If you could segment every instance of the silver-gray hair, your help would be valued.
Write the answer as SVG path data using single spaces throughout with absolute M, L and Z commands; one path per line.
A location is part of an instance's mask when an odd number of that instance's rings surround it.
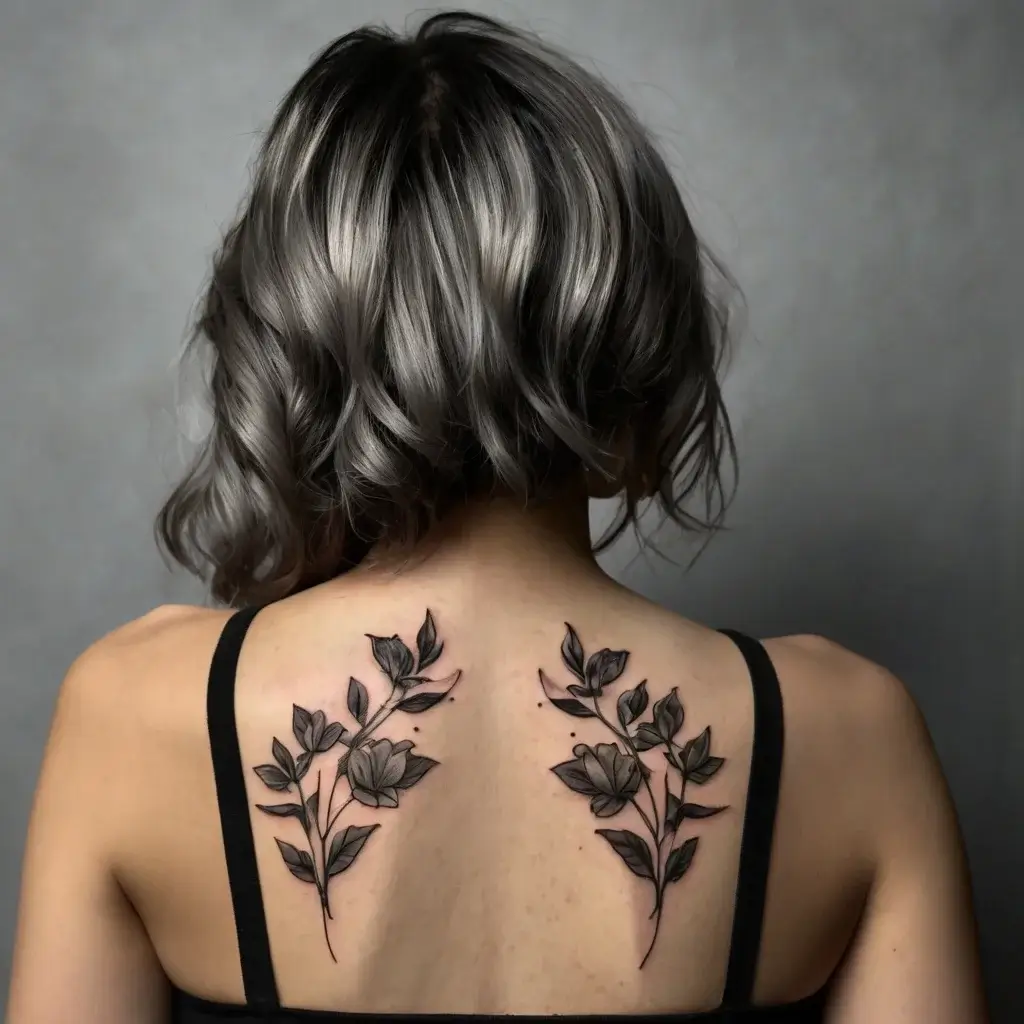
M 320 53 L 280 105 L 258 155 L 251 192 L 218 252 L 191 345 L 212 347 L 212 427 L 193 466 L 160 511 L 157 537 L 171 557 L 208 581 L 217 600 L 240 604 L 273 600 L 336 575 L 361 561 L 374 544 L 411 545 L 450 510 L 470 498 L 501 492 L 538 503 L 560 493 L 584 472 L 612 480 L 623 498 L 620 514 L 599 548 L 637 520 L 638 503 L 650 495 L 684 528 L 715 528 L 725 510 L 722 459 L 736 455 L 717 376 L 726 336 L 727 306 L 711 293 L 709 273 L 726 280 L 699 244 L 669 169 L 635 116 L 605 83 L 535 37 L 479 15 L 457 12 L 432 16 L 410 37 L 372 26 L 343 35 Z M 694 493 L 704 496 L 702 516 L 683 508 Z

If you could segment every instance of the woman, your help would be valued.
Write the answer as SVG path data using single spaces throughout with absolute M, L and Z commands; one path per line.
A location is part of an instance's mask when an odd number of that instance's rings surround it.
M 212 350 L 213 428 L 198 461 L 162 511 L 158 531 L 170 555 L 206 578 L 229 611 L 164 607 L 110 634 L 76 661 L 63 687 L 30 826 L 9 1020 L 13 1024 L 349 1020 L 352 1014 L 680 1015 L 689 1021 L 980 1022 L 985 1019 L 966 870 L 954 815 L 924 724 L 903 686 L 886 671 L 819 637 L 756 641 L 678 618 L 614 584 L 594 563 L 587 498 L 621 496 L 617 535 L 651 500 L 685 527 L 715 527 L 722 516 L 722 463 L 733 447 L 716 375 L 726 325 L 706 261 L 666 166 L 633 116 L 602 83 L 538 41 L 481 16 L 450 14 L 430 18 L 412 38 L 361 29 L 328 46 L 284 100 L 260 153 L 252 193 L 219 253 L 195 337 Z M 704 498 L 704 517 L 683 510 L 690 497 Z

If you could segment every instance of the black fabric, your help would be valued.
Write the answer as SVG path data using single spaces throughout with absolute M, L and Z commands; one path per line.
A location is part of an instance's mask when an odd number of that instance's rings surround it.
M 243 1006 L 206 1000 L 174 987 L 172 1020 L 178 1024 L 212 1024 L 227 1020 L 238 1024 L 371 1024 L 408 1019 L 424 1020 L 436 1024 L 455 1024 L 510 1019 L 500 1015 L 368 1014 L 281 1008 L 276 988 L 235 721 L 234 698 L 235 672 L 242 642 L 258 608 L 236 613 L 226 624 L 211 664 L 207 705 L 211 747 L 246 1002 Z M 783 709 L 777 674 L 761 643 L 733 630 L 722 630 L 738 647 L 749 667 L 754 703 L 753 743 L 727 974 L 721 1007 L 711 1011 L 684 1014 L 513 1016 L 516 1024 L 559 1022 L 641 1024 L 822 1024 L 826 992 L 825 988 L 798 1002 L 775 1006 L 753 1006 L 751 1000 L 757 970 L 781 772 L 784 738 Z
M 259 877 L 243 766 L 239 747 L 235 713 L 235 683 L 237 663 L 244 638 L 259 607 L 236 612 L 226 624 L 212 658 L 207 691 L 207 718 L 215 781 L 246 1003 L 258 1010 L 274 1009 L 279 1006 Z
M 568 1015 L 546 1016 L 466 1014 L 369 1014 L 284 1008 L 274 1011 L 259 1012 L 252 1007 L 207 1001 L 175 990 L 172 1019 L 175 1024 L 216 1024 L 227 1021 L 237 1024 L 380 1024 L 408 1020 L 424 1024 L 481 1024 L 493 1021 L 507 1021 L 511 1024 L 726 1024 L 734 1021 L 743 1024 L 823 1024 L 824 990 L 798 1002 L 768 1007 L 750 1007 L 729 1013 L 720 1009 L 697 1013 L 633 1015 Z
M 722 630 L 739 648 L 748 666 L 753 694 L 753 746 L 749 776 L 728 968 L 722 1006 L 727 1009 L 750 1006 L 758 962 L 783 758 L 784 728 L 781 692 L 775 669 L 764 647 L 757 641 L 735 630 Z

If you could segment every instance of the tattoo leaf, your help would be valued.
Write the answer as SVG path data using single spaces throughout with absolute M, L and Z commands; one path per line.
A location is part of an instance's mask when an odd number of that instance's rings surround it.
M 312 883 L 316 883 L 316 875 L 313 861 L 309 853 L 300 850 L 285 841 L 275 838 L 277 844 L 286 865 L 292 874 L 301 881 Z
M 701 767 L 709 756 L 710 746 L 711 730 L 709 726 L 697 737 L 687 742 L 683 748 L 682 759 L 686 771 L 691 772 Z
M 709 806 L 693 803 L 686 803 L 681 805 L 680 819 L 704 819 L 715 815 L 727 809 L 725 806 Z
M 437 661 L 443 651 L 443 643 L 439 645 L 436 641 L 436 628 L 431 613 L 427 610 L 425 618 L 417 635 L 416 644 L 417 648 L 416 671 L 420 671 Z
M 428 652 L 433 649 L 436 642 L 436 627 L 429 609 L 427 609 L 424 620 L 418 632 L 416 642 L 418 651 L 421 657 Z
M 668 792 L 666 802 L 665 825 L 666 829 L 674 832 L 678 829 L 682 819 L 681 809 L 682 805 L 680 799 L 675 793 Z
M 347 704 L 350 714 L 362 725 L 366 725 L 369 705 L 368 693 L 365 686 L 357 679 L 350 677 L 347 696 Z
M 441 680 L 425 679 L 417 679 L 417 683 L 422 682 L 429 682 L 444 688 L 440 691 L 433 691 L 404 698 L 396 705 L 396 709 L 412 713 L 420 713 L 433 707 L 449 694 L 461 677 L 461 670 L 457 670 Z
M 327 723 L 326 715 L 322 710 L 318 710 L 313 713 L 306 737 L 308 741 L 308 749 L 313 750 L 318 749 L 324 733 Z
M 305 751 L 295 760 L 295 780 L 299 781 L 305 776 L 309 769 L 314 755 L 314 751 Z
M 709 756 L 700 768 L 687 773 L 687 779 L 698 784 L 704 784 L 719 770 L 724 762 L 724 757 Z
M 424 692 L 405 698 L 396 705 L 397 710 L 415 714 L 427 711 L 443 700 L 446 695 L 446 692 Z
M 301 820 L 303 817 L 303 806 L 297 803 L 285 803 L 287 804 L 265 805 L 256 804 L 256 808 L 269 815 L 279 817 L 295 817 Z
M 373 656 L 382 670 L 393 683 L 413 672 L 413 655 L 411 651 L 397 634 L 390 637 L 379 637 L 367 634 L 370 640 Z
M 327 856 L 326 865 L 327 876 L 331 877 L 341 873 L 351 866 L 362 849 L 371 834 L 378 828 L 379 823 L 367 826 L 349 826 L 336 834 L 333 839 Z
M 308 751 L 310 748 L 308 729 L 311 734 L 312 723 L 312 715 L 305 709 L 297 705 L 293 705 L 292 729 L 296 739 L 304 750 Z
M 295 777 L 295 760 L 290 752 L 275 736 L 272 743 L 272 753 L 278 764 L 290 780 L 294 781 Z
M 601 791 L 596 787 L 584 769 L 582 756 L 569 761 L 563 762 L 556 765 L 551 769 L 562 782 L 573 791 L 589 797 L 599 796 Z
M 577 699 L 565 698 L 549 698 L 550 702 L 557 708 L 565 713 L 575 717 L 584 718 L 596 717 L 594 712 Z
M 646 680 L 643 680 L 632 689 L 621 694 L 617 702 L 617 711 L 620 724 L 625 728 L 642 715 L 647 707 L 649 699 L 646 687 Z
M 628 830 L 598 829 L 595 833 L 604 837 L 630 870 L 639 877 L 655 881 L 655 873 L 653 860 L 650 849 L 641 837 Z
M 312 793 L 306 802 L 305 808 L 307 819 L 307 828 L 310 828 L 318 823 L 319 803 L 319 790 Z
M 637 734 L 634 739 L 634 745 L 638 751 L 642 752 L 654 748 L 665 741 L 652 724 L 642 723 L 638 728 Z
M 406 789 L 410 788 L 422 779 L 426 773 L 436 766 L 439 762 L 428 757 L 417 755 L 411 755 L 407 758 L 405 772 L 401 779 L 395 784 L 397 789 Z
M 674 793 L 668 795 L 665 823 L 667 828 L 676 831 L 685 819 L 703 819 L 711 817 L 727 809 L 727 806 L 710 806 L 694 803 L 682 803 Z
M 591 656 L 587 661 L 584 673 L 586 684 L 589 692 L 597 697 L 601 695 L 603 687 L 617 680 L 622 674 L 625 668 L 629 653 L 628 651 L 613 651 L 605 647 Z
M 684 722 L 684 713 L 683 708 L 678 698 L 675 687 L 668 695 L 655 703 L 653 708 L 654 728 L 663 741 L 667 742 L 672 740 L 682 727 Z
M 665 884 L 673 883 L 679 880 L 685 873 L 691 864 L 695 850 L 697 846 L 699 837 L 695 836 L 688 839 L 680 846 L 672 850 L 667 859 L 665 869 Z
M 550 690 L 558 688 L 546 674 L 539 668 L 538 675 L 544 694 L 552 705 L 564 712 L 575 717 L 584 718 L 597 717 L 594 711 L 575 698 L 556 698 L 550 696 Z
M 563 662 L 570 671 L 582 681 L 584 677 L 584 653 L 582 645 L 576 632 L 570 624 L 565 623 L 567 631 L 562 644 L 561 651 Z
M 345 731 L 341 723 L 336 722 L 327 725 L 323 732 L 322 737 L 316 748 L 316 752 L 320 753 L 325 752 L 341 740 Z
M 270 788 L 276 791 L 285 791 L 289 789 L 291 784 L 291 779 L 276 765 L 265 764 L 265 765 L 256 766 L 253 770 L 264 783 Z

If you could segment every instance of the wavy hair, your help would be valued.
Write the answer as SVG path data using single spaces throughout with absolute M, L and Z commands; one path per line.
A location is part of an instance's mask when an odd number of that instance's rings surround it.
M 727 505 L 721 463 L 736 452 L 718 381 L 729 310 L 709 284 L 727 279 L 699 243 L 667 164 L 626 104 L 601 80 L 534 36 L 480 15 L 457 12 L 431 16 L 412 36 L 368 26 L 342 36 L 321 52 L 283 100 L 260 147 L 249 194 L 218 251 L 189 347 L 211 353 L 212 426 L 191 467 L 158 514 L 157 535 L 166 554 L 207 581 L 215 599 L 236 605 L 273 600 L 332 577 L 360 562 L 375 544 L 410 546 L 450 510 L 471 498 L 501 493 L 541 503 L 584 473 L 622 495 L 620 514 L 597 546 L 603 548 L 638 518 L 638 505 L 650 496 L 684 528 L 715 529 Z M 684 508 L 692 496 L 703 497 L 703 515 Z

